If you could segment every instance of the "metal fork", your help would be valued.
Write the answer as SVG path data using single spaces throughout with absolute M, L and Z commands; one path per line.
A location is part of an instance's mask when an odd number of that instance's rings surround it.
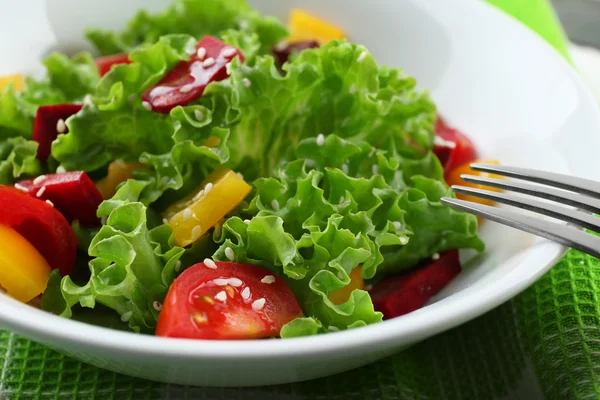
M 500 179 L 470 175 L 461 175 L 462 179 L 467 182 L 522 193 L 529 196 L 524 196 L 457 185 L 451 186 L 455 192 L 486 199 L 549 216 L 600 233 L 600 219 L 592 214 L 600 214 L 600 182 L 559 174 L 529 169 L 505 166 L 482 164 L 472 164 L 471 168 L 476 171 L 481 171 L 516 179 Z M 590 254 L 600 258 L 600 238 L 586 232 L 573 226 L 550 221 L 510 209 L 500 208 L 448 197 L 443 197 L 440 202 L 450 207 L 468 212 L 505 225 L 554 241 Z M 551 203 L 535 199 L 536 197 L 550 200 L 556 203 Z M 564 205 L 576 208 L 569 208 Z

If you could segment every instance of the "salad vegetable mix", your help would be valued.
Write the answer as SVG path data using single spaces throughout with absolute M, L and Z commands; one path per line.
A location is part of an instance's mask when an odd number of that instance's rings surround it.
M 51 54 L 44 62 L 48 74 L 41 80 L 15 75 L 0 78 L 0 285 L 11 297 L 37 305 L 60 316 L 76 318 L 88 308 L 103 322 L 107 313 L 132 330 L 164 336 L 203 339 L 240 339 L 302 336 L 354 328 L 402 315 L 421 307 L 461 271 L 457 249 L 483 250 L 475 217 L 443 206 L 439 198 L 452 194 L 448 186 L 478 157 L 471 141 L 440 118 L 429 95 L 416 89 L 416 81 L 396 68 L 379 66 L 366 48 L 349 40 L 340 29 L 299 9 L 290 13 L 289 29 L 276 19 L 259 15 L 242 0 L 178 0 L 157 16 L 140 11 L 121 33 L 92 29 L 86 33 L 101 56 Z

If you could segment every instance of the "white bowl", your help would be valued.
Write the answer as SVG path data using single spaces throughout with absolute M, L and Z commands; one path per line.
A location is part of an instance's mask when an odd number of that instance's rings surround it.
M 470 0 L 380 0 L 376 2 L 355 0 L 313 0 L 281 1 L 258 0 L 251 2 L 263 12 L 285 18 L 291 7 L 298 6 L 342 26 L 353 39 L 366 45 L 381 63 L 402 67 L 418 78 L 421 86 L 430 90 L 444 116 L 472 137 L 485 156 L 497 158 L 505 163 L 570 173 L 600 180 L 600 170 L 590 165 L 600 147 L 600 117 L 596 104 L 571 67 L 550 47 L 534 34 L 514 20 L 480 1 Z M 471 261 L 464 272 L 428 306 L 408 315 L 364 328 L 313 337 L 283 340 L 217 342 L 169 339 L 111 330 L 57 317 L 0 295 L 0 326 L 95 365 L 123 373 L 160 381 L 196 385 L 223 386 L 246 386 L 275 384 L 321 377 L 367 364 L 478 316 L 513 297 L 543 275 L 564 252 L 564 247 L 491 223 L 484 223 L 481 234 L 488 245 L 487 252 Z M 29 0 L 26 7 L 7 1 L 0 19 L 0 73 L 35 69 L 41 56 L 53 48 L 76 48 L 83 44 L 82 29 L 90 25 L 119 28 L 140 5 L 156 10 L 162 8 L 164 1 L 154 0 L 83 2 L 76 0 L 49 0 L 45 12 L 41 0 Z

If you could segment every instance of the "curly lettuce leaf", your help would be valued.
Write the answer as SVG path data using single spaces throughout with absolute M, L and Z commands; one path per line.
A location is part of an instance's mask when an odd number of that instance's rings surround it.
M 131 53 L 132 64 L 117 66 L 102 78 L 92 99 L 92 104 L 88 104 L 76 115 L 67 120 L 69 134 L 59 135 L 52 147 L 52 156 L 68 170 L 77 170 L 92 171 L 102 167 L 115 159 L 122 159 L 126 161 L 137 161 L 141 154 L 145 152 L 160 154 L 170 151 L 173 145 L 172 137 L 174 129 L 171 119 L 167 116 L 144 109 L 141 103 L 141 96 L 144 91 L 155 83 L 178 62 L 189 57 L 189 51 L 195 47 L 195 40 L 187 35 L 170 35 L 162 38 L 156 44 L 141 47 Z
M 43 168 L 36 156 L 37 153 L 38 143 L 21 137 L 14 137 L 6 140 L 0 143 L 0 185 L 13 185 L 18 178 L 30 177 L 38 175 L 42 172 Z
M 156 301 L 162 302 L 176 274 L 175 267 L 184 250 L 174 245 L 171 227 L 165 224 L 152 229 L 148 229 L 146 216 L 147 210 L 143 204 L 137 201 L 145 185 L 134 180 L 130 180 L 121 187 L 113 198 L 102 203 L 98 211 L 99 217 L 107 217 L 106 223 L 92 240 L 89 249 L 89 255 L 94 257 L 89 264 L 91 276 L 86 285 L 79 286 L 68 276 L 60 279 L 56 275 L 52 278 L 44 295 L 42 304 L 44 308 L 66 317 L 72 317 L 72 307 L 77 304 L 93 309 L 98 302 L 116 311 L 124 322 L 128 322 L 130 328 L 138 332 L 143 331 L 151 332 L 155 328 L 159 313 L 152 304 Z
M 103 55 L 125 52 L 129 52 L 137 46 L 148 43 L 155 43 L 162 36 L 176 33 L 187 34 L 199 39 L 205 35 L 219 36 L 223 31 L 234 28 L 241 30 L 247 35 L 256 34 L 259 40 L 261 53 L 269 53 L 272 46 L 287 36 L 287 30 L 283 24 L 274 17 L 263 17 L 256 11 L 249 7 L 245 0 L 175 0 L 166 10 L 161 13 L 153 15 L 141 10 L 128 24 L 127 28 L 121 34 L 100 29 L 92 29 L 85 32 L 88 38 Z
M 31 138 L 33 129 L 33 121 L 37 107 L 24 100 L 21 94 L 15 92 L 12 84 L 9 84 L 0 95 L 0 140 L 12 137 L 21 136 L 28 139 Z
M 251 178 L 271 175 L 278 166 L 294 158 L 293 150 L 301 140 L 323 133 L 334 133 L 345 139 L 357 142 L 366 142 L 386 151 L 391 155 L 399 155 L 418 159 L 426 155 L 433 145 L 435 113 L 435 106 L 427 94 L 416 90 L 414 78 L 407 77 L 398 69 L 380 68 L 364 47 L 343 40 L 331 42 L 317 49 L 305 50 L 292 62 L 285 65 L 285 76 L 280 73 L 271 57 L 258 57 L 253 65 L 242 65 L 234 60 L 229 79 L 209 85 L 201 103 L 213 112 L 213 124 L 230 128 L 231 132 L 227 143 L 231 156 L 227 163 L 230 168 L 243 170 L 245 175 Z M 224 118 L 216 118 L 218 107 L 230 107 L 219 114 Z

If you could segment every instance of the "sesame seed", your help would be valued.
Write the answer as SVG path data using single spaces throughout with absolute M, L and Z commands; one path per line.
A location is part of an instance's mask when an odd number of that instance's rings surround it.
M 202 67 L 207 68 L 213 66 L 216 62 L 214 58 L 210 57 L 203 61 Z
M 128 322 L 131 318 L 133 313 L 131 312 L 133 311 L 127 311 L 121 315 L 121 321 L 126 322 Z
M 242 173 L 238 172 L 236 174 L 239 178 L 243 180 L 244 179 L 244 175 Z
M 394 226 L 396 230 L 398 230 L 402 229 L 402 223 L 398 221 L 393 221 L 392 223 Z
M 358 63 L 359 63 L 363 62 L 366 58 L 367 57 L 367 53 L 368 52 L 365 51 L 361 52 L 356 61 Z
M 45 200 L 46 203 L 53 207 L 54 207 L 54 204 L 49 200 Z
M 350 94 L 354 94 L 355 93 L 357 89 L 355 84 L 354 84 L 349 88 L 349 92 Z
M 348 164 L 344 164 L 346 163 L 342 164 L 341 169 L 343 173 L 347 175 L 349 171 L 349 169 Z
M 46 176 L 44 175 L 40 175 L 33 180 L 33 184 L 37 185 L 44 181 L 46 178 Z
M 266 302 L 267 301 L 263 298 L 259 298 L 261 299 L 255 300 L 252 304 L 252 309 L 255 311 L 259 311 L 263 309 Z
M 178 272 L 181 270 L 182 265 L 181 261 L 177 261 L 175 267 L 175 271 Z
M 210 182 L 208 183 L 207 183 L 204 189 L 204 192 L 207 194 L 212 190 L 214 185 L 212 185 L 214 184 Z
M 38 191 L 37 190 L 36 197 L 41 197 L 44 193 L 46 189 L 46 187 L 45 186 L 41 187 Z
M 231 70 L 232 64 L 233 63 L 230 62 L 226 63 L 225 68 L 226 66 L 226 74 L 229 75 L 231 74 Z
M 222 229 L 222 228 L 221 224 L 217 224 L 216 226 L 215 224 L 214 231 L 214 235 L 218 237 L 219 236 L 220 236 Z
M 241 20 L 239 24 L 241 30 L 247 30 L 249 27 L 248 21 L 246 20 Z
M 207 51 L 204 47 L 200 47 L 197 51 L 197 55 L 200 60 L 203 60 L 206 55 Z
M 228 47 L 222 51 L 222 55 L 225 57 L 231 57 L 236 54 L 237 49 L 230 47 Z
M 243 285 L 243 283 L 240 279 L 236 278 L 230 278 L 229 280 L 229 284 L 234 287 L 239 287 Z
M 57 166 L 56 172 L 57 174 L 61 174 L 66 172 L 66 170 L 63 166 L 59 166 L 58 168 Z
M 152 106 L 149 102 L 145 101 L 144 102 L 143 100 L 142 105 L 147 111 L 152 111 Z
M 251 288 L 247 287 L 242 290 L 241 295 L 244 300 L 248 300 L 249 299 L 251 295 L 250 289 Z
M 440 259 L 440 255 L 439 253 L 435 253 L 432 255 L 432 259 L 434 260 L 438 260 Z
M 373 175 L 375 175 L 379 173 L 379 169 L 378 164 L 377 166 L 376 164 L 372 166 L 372 171 Z
M 332 332 L 336 332 L 341 330 L 340 329 L 334 326 L 329 326 L 327 329 Z
M 250 222 L 250 220 L 249 219 L 245 219 L 243 222 L 246 224 L 249 224 Z
M 205 120 L 204 119 L 204 113 L 200 110 L 195 110 L 194 113 L 195 118 L 199 121 Z
M 217 269 L 217 266 L 215 262 L 210 258 L 205 258 L 203 262 L 207 268 L 212 269 Z
M 183 222 L 187 222 L 192 216 L 192 211 L 188 208 L 186 208 L 183 212 Z
M 200 237 L 201 233 L 201 227 L 197 225 L 198 226 L 194 226 L 191 233 L 191 240 L 194 241 L 195 241 Z
M 580 263 L 580 265 L 584 265 L 586 263 L 582 260 L 578 263 Z
M 399 237 L 401 245 L 405 245 L 407 244 L 409 240 L 407 236 L 401 236 Z
M 162 304 L 158 301 L 154 301 L 153 304 L 153 308 L 158 311 L 160 311 L 162 308 Z
M 225 291 L 221 291 L 215 295 L 214 298 L 219 301 L 223 302 L 227 299 L 227 295 Z
M 261 282 L 267 284 L 271 284 L 275 282 L 275 277 L 272 275 L 267 275 L 261 279 Z
M 28 192 L 28 189 L 20 184 L 19 183 L 15 183 L 14 186 L 17 189 L 24 192 Z
M 249 88 L 251 85 L 251 81 L 247 78 L 243 78 L 242 80 L 242 84 L 247 88 Z
M 101 218 L 101 225 L 106 225 L 108 218 L 108 216 L 105 216 Z
M 168 223 L 168 219 L 167 218 L 163 218 L 162 220 L 163 224 L 167 224 Z
M 88 95 L 84 96 L 83 103 L 85 105 L 93 105 L 92 99 L 90 94 L 86 94 Z
M 279 52 L 286 50 L 288 48 L 288 44 L 284 41 L 282 41 L 278 43 L 274 47 L 276 51 L 281 51 Z
M 183 85 L 179 90 L 179 92 L 183 93 L 187 93 L 191 91 L 194 87 L 192 84 L 185 84 L 187 85 Z
M 275 199 L 273 200 L 272 200 L 271 204 L 272 208 L 274 211 L 278 211 L 280 210 L 280 206 L 278 201 Z
M 215 284 L 218 286 L 224 286 L 228 285 L 229 281 L 226 279 L 220 278 L 216 278 L 218 279 L 214 279 L 213 282 Z
M 58 133 L 65 133 L 66 131 L 66 125 L 64 120 L 63 119 L 59 119 L 57 122 L 56 129 Z
M 436 135 L 434 138 L 434 145 L 441 147 L 445 147 L 451 149 L 457 148 L 456 147 L 456 143 L 451 141 L 448 141 L 439 136 Z
M 325 138 L 323 134 L 319 134 L 316 139 L 316 144 L 319 146 L 323 146 L 325 142 Z
M 235 259 L 235 254 L 232 248 L 230 247 L 226 247 L 224 252 L 226 257 L 231 261 L 234 261 Z
M 373 289 L 373 285 L 369 284 L 367 285 L 365 285 L 364 289 L 365 291 L 369 291 Z

